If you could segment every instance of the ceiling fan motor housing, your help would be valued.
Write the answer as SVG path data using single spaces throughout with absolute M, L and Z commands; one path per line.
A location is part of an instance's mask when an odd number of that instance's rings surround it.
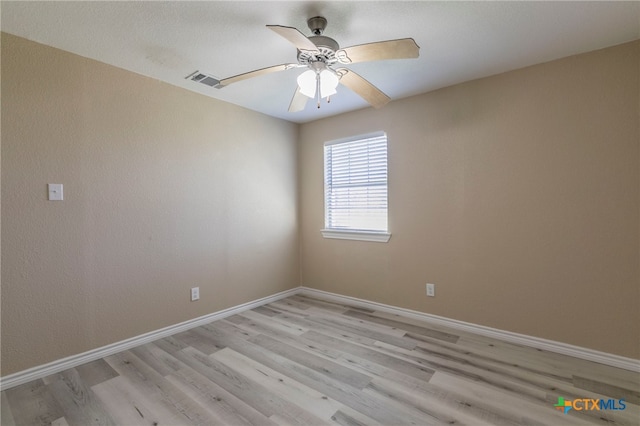
M 312 36 L 308 37 L 317 47 L 322 48 L 326 48 L 334 52 L 338 50 L 339 46 L 337 42 L 332 38 L 320 35 Z

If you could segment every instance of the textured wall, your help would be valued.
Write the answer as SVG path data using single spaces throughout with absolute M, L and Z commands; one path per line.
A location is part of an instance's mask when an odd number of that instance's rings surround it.
M 324 120 L 298 127 L 108 66 L 2 33 L 1 211 L 2 225 L 2 376 L 297 286 L 301 272 L 304 285 L 504 329 L 639 358 L 640 306 L 639 43 L 633 43 L 483 79 L 392 103 L 378 111 L 368 109 Z M 390 225 L 393 236 L 388 244 L 322 240 L 322 142 L 374 130 L 386 130 L 390 140 Z M 65 202 L 46 202 L 46 186 L 48 182 L 65 184 Z M 299 272 L 296 203 L 300 192 L 302 268 Z M 437 283 L 437 298 L 424 297 L 424 282 Z M 188 288 L 201 287 L 201 301 L 188 302 Z M 300 187 L 296 183 L 296 141 L 299 136 Z
M 155 81 L 129 72 L 2 33 L 2 376 L 268 295 L 299 285 L 296 146 L 297 126 Z M 47 202 L 46 183 L 64 183 L 64 202 Z M 189 287 L 200 286 L 201 301 L 189 302 Z
M 640 101 L 640 41 L 506 73 L 391 103 L 380 111 L 365 109 L 301 126 L 300 143 L 302 284 L 307 286 L 640 359 L 639 193 L 640 189 L 639 115 Z M 319 231 L 323 226 L 323 141 L 376 131 L 386 130 L 389 140 L 389 224 L 392 237 L 388 244 L 323 239 Z M 425 297 L 426 282 L 436 283 L 436 298 Z

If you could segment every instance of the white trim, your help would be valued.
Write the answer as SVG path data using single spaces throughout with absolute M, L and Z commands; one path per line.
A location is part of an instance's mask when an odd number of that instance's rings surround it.
M 118 342 L 8 375 L 0 378 L 0 391 L 44 377 L 162 338 L 196 327 L 297 294 L 304 294 L 331 301 L 409 317 L 513 343 L 541 349 L 640 373 L 640 360 L 620 356 L 564 343 L 492 328 L 398 307 L 301 286 L 272 295 L 177 324 Z
M 321 232 L 324 238 L 353 240 L 377 242 L 388 242 L 392 234 L 386 232 L 374 231 L 341 230 L 339 229 L 322 229 Z
M 374 132 L 346 137 L 325 142 L 323 146 L 328 146 L 338 144 L 350 142 L 362 140 L 378 138 L 383 137 L 387 137 L 386 131 L 376 131 Z
M 339 303 L 357 306 L 365 308 L 409 317 L 488 337 L 497 339 L 512 343 L 531 347 L 561 354 L 572 356 L 577 358 L 594 362 L 635 372 L 640 372 L 640 360 L 635 359 L 559 342 L 502 330 L 452 319 L 435 315 L 356 298 L 305 287 L 300 287 L 299 293 Z
M 300 288 L 298 287 L 232 307 L 147 333 L 117 342 L 85 352 L 71 356 L 5 376 L 0 378 L 0 391 L 63 371 L 128 349 L 193 328 L 248 310 L 300 293 Z

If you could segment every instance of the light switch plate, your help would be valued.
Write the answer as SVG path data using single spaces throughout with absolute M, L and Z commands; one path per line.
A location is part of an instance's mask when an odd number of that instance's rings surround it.
M 59 201 L 63 200 L 63 184 L 48 184 L 48 200 L 53 201 Z

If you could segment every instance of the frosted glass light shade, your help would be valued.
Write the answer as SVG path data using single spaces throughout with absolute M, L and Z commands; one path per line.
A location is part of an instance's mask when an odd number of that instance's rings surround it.
M 310 98 L 314 98 L 315 97 L 317 81 L 316 83 L 316 72 L 312 70 L 307 70 L 298 76 L 297 81 L 301 93 Z
M 336 93 L 336 89 L 338 84 L 339 84 L 339 80 L 336 74 L 330 71 L 325 69 L 320 74 L 320 89 L 321 97 L 325 98 L 332 95 Z
M 301 93 L 310 98 L 315 98 L 317 87 L 317 78 L 320 77 L 320 97 L 325 98 L 336 93 L 336 90 L 339 80 L 336 74 L 330 70 L 324 69 L 318 74 L 312 70 L 308 70 L 299 75 L 297 81 Z

